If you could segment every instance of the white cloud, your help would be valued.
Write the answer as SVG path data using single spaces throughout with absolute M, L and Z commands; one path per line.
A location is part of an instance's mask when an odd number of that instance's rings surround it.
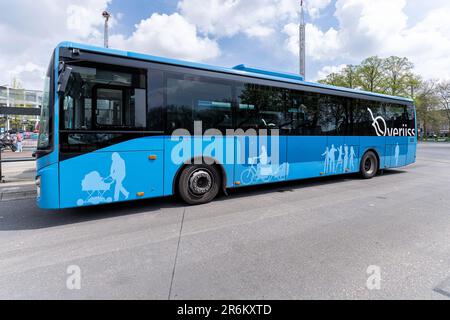
M 69 5 L 66 11 L 67 13 L 67 22 L 66 24 L 69 31 L 78 36 L 82 38 L 86 38 L 90 37 L 99 38 L 102 36 L 101 28 L 104 24 L 104 20 L 100 19 L 100 14 L 105 7 L 106 9 L 106 4 L 111 1 L 99 1 L 96 6 L 92 4 L 86 7 L 75 4 Z M 113 15 L 109 22 L 109 27 L 113 28 L 115 24 L 115 19 Z
M 407 13 L 416 16 L 410 11 L 414 9 L 406 0 L 380 0 L 376 1 L 368 0 L 337 0 L 335 16 L 338 21 L 339 27 L 322 30 L 317 25 L 307 24 L 307 52 L 309 59 L 323 63 L 343 63 L 356 63 L 365 58 L 372 55 L 386 56 L 395 55 L 408 57 L 416 66 L 416 71 L 426 78 L 450 78 L 450 54 L 450 4 L 444 1 L 436 2 L 436 6 L 426 12 L 421 12 L 421 19 L 415 19 L 414 24 L 409 21 Z M 284 47 L 293 54 L 298 55 L 298 35 L 297 26 L 293 24 L 286 24 L 284 31 L 288 37 Z M 416 10 L 423 10 L 418 5 Z M 418 2 L 415 0 L 409 0 L 409 2 Z
M 318 71 L 316 79 L 312 79 L 315 81 L 315 80 L 324 79 L 330 74 L 333 73 L 338 73 L 348 66 L 345 64 L 341 64 L 339 65 L 328 65 L 323 67 Z
M 255 25 L 257 26 L 250 27 L 246 30 L 246 34 L 250 37 L 262 38 L 267 37 L 275 33 L 276 31 L 275 29 L 268 27 L 261 26 L 259 25 Z
M 299 20 L 300 0 L 210 0 L 206 1 L 202 0 L 181 0 L 178 5 L 180 12 L 190 22 L 197 25 L 201 32 L 212 35 L 216 37 L 231 37 L 240 33 L 252 37 L 266 38 L 276 32 L 280 24 L 297 21 Z M 329 5 L 332 0 L 311 0 L 307 2 L 307 10 L 313 18 L 318 17 L 321 11 Z
M 57 3 L 53 0 L 30 1 L 26 0 L 17 0 L 13 1 L 0 1 L 0 84 L 9 84 L 14 76 L 19 78 L 24 87 L 32 89 L 41 89 L 43 85 L 42 77 L 50 58 L 53 48 L 60 42 L 64 40 L 73 41 L 78 41 L 101 44 L 101 31 L 102 21 L 101 12 L 106 9 L 111 0 L 59 0 Z
M 207 60 L 219 56 L 220 52 L 218 43 L 206 37 L 198 37 L 196 26 L 187 22 L 180 14 L 176 13 L 171 15 L 167 15 L 153 14 L 150 18 L 143 20 L 135 27 L 136 29 L 132 35 L 128 38 L 121 35 L 113 35 L 110 42 L 112 47 L 134 51 L 143 52 L 155 55 L 160 55 L 168 57 L 192 60 Z
M 243 1 L 239 0 L 212 0 L 208 1 L 200 0 L 181 0 L 178 5 L 181 14 L 190 22 L 197 25 L 201 32 L 218 37 L 231 37 L 241 32 L 253 35 L 256 35 L 255 30 L 262 28 L 269 28 L 273 26 L 273 19 L 276 14 L 276 6 L 273 5 L 273 1 L 262 0 L 258 1 L 250 0 Z M 266 31 L 261 34 L 266 34 Z
M 323 10 L 327 8 L 330 4 L 332 0 L 308 0 L 310 1 L 305 1 L 307 12 L 312 19 L 316 19 L 321 16 L 322 10 Z
M 27 0 L 16 0 L 14 1 L 0 1 L 0 85 L 10 84 L 13 78 L 18 78 L 24 87 L 32 89 L 41 89 L 43 85 L 43 77 L 53 49 L 60 42 L 65 40 L 99 45 L 103 45 L 103 27 L 104 21 L 101 14 L 113 0 L 61 0 L 57 2 L 50 0 L 31 1 Z M 176 13 L 169 16 L 156 14 L 136 25 L 135 33 L 128 37 L 113 32 L 118 20 L 122 19 L 123 13 L 113 14 L 110 22 L 111 44 L 119 49 L 134 50 L 173 57 L 196 60 L 205 60 L 216 57 L 220 54 L 218 43 L 205 36 L 199 36 L 195 25 L 189 23 L 183 17 Z M 260 34 L 269 31 L 262 29 L 252 29 L 255 34 Z
M 26 63 L 27 64 L 17 66 L 7 72 L 9 79 L 15 79 L 21 83 L 24 88 L 30 88 L 30 86 L 23 86 L 22 81 L 26 80 L 26 84 L 33 83 L 39 84 L 43 83 L 44 79 L 44 75 L 46 70 L 43 67 L 30 62 Z M 40 86 L 35 89 L 42 89 Z
M 340 50 L 341 46 L 339 42 L 338 33 L 334 28 L 331 28 L 325 32 L 322 31 L 312 24 L 306 24 L 306 49 L 307 57 L 313 60 L 334 60 L 339 53 L 340 55 Z M 288 35 L 285 45 L 290 52 L 295 55 L 299 55 L 299 25 L 292 23 L 284 26 L 283 32 Z

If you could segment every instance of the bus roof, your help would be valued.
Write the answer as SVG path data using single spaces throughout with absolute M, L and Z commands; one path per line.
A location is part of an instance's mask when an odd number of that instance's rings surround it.
M 319 88 L 362 95 L 370 97 L 390 99 L 407 103 L 413 103 L 412 99 L 401 97 L 382 94 L 347 88 L 334 86 L 311 82 L 304 81 L 303 77 L 295 74 L 251 67 L 242 64 L 232 68 L 228 68 L 192 62 L 137 53 L 83 44 L 71 42 L 63 42 L 58 45 L 57 49 L 62 48 L 71 48 L 112 55 L 160 63 L 187 67 L 204 70 L 259 78 L 276 81 L 280 81 L 303 85 L 311 87 Z

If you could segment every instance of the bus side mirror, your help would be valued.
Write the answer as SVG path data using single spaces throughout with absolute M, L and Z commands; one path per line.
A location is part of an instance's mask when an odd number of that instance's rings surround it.
M 72 72 L 72 68 L 64 65 L 61 65 L 60 68 L 60 74 L 58 80 L 58 94 L 65 94 L 70 77 L 70 76 Z

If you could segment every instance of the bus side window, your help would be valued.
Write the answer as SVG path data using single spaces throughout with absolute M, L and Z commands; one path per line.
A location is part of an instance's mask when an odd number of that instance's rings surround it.
M 233 87 L 231 82 L 191 75 L 187 74 L 169 73 L 167 80 L 167 118 L 169 134 L 178 129 L 185 129 L 193 133 L 193 127 L 194 121 L 201 121 L 203 130 L 214 129 L 220 130 L 225 134 L 226 129 L 233 129 L 232 112 L 232 89 Z
M 313 93 L 299 92 L 299 97 L 298 95 L 300 105 L 299 107 L 300 113 L 299 130 L 299 134 L 303 136 L 318 136 L 322 135 L 322 129 L 320 123 L 320 116 L 318 100 L 318 94 Z
M 280 129 L 282 135 L 294 130 L 293 125 L 295 121 L 289 111 L 290 91 L 287 89 L 265 86 L 248 83 L 237 87 L 238 106 L 237 128 L 241 128 L 245 130 L 250 129 Z
M 407 106 L 407 114 L 408 118 L 407 122 L 409 130 L 410 129 L 415 129 L 415 111 L 413 106 Z
M 345 99 L 337 96 L 321 95 L 320 100 L 320 109 L 322 125 L 322 131 L 328 135 L 333 136 L 339 136 L 346 135 L 348 131 L 348 113 Z

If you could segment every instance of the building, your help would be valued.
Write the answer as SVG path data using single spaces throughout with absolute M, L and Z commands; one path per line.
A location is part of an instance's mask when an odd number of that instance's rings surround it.
M 5 131 L 13 129 L 18 130 L 27 130 L 32 131 L 36 126 L 39 121 L 40 110 L 42 105 L 43 94 L 42 91 L 12 88 L 8 86 L 0 86 L 0 131 Z

